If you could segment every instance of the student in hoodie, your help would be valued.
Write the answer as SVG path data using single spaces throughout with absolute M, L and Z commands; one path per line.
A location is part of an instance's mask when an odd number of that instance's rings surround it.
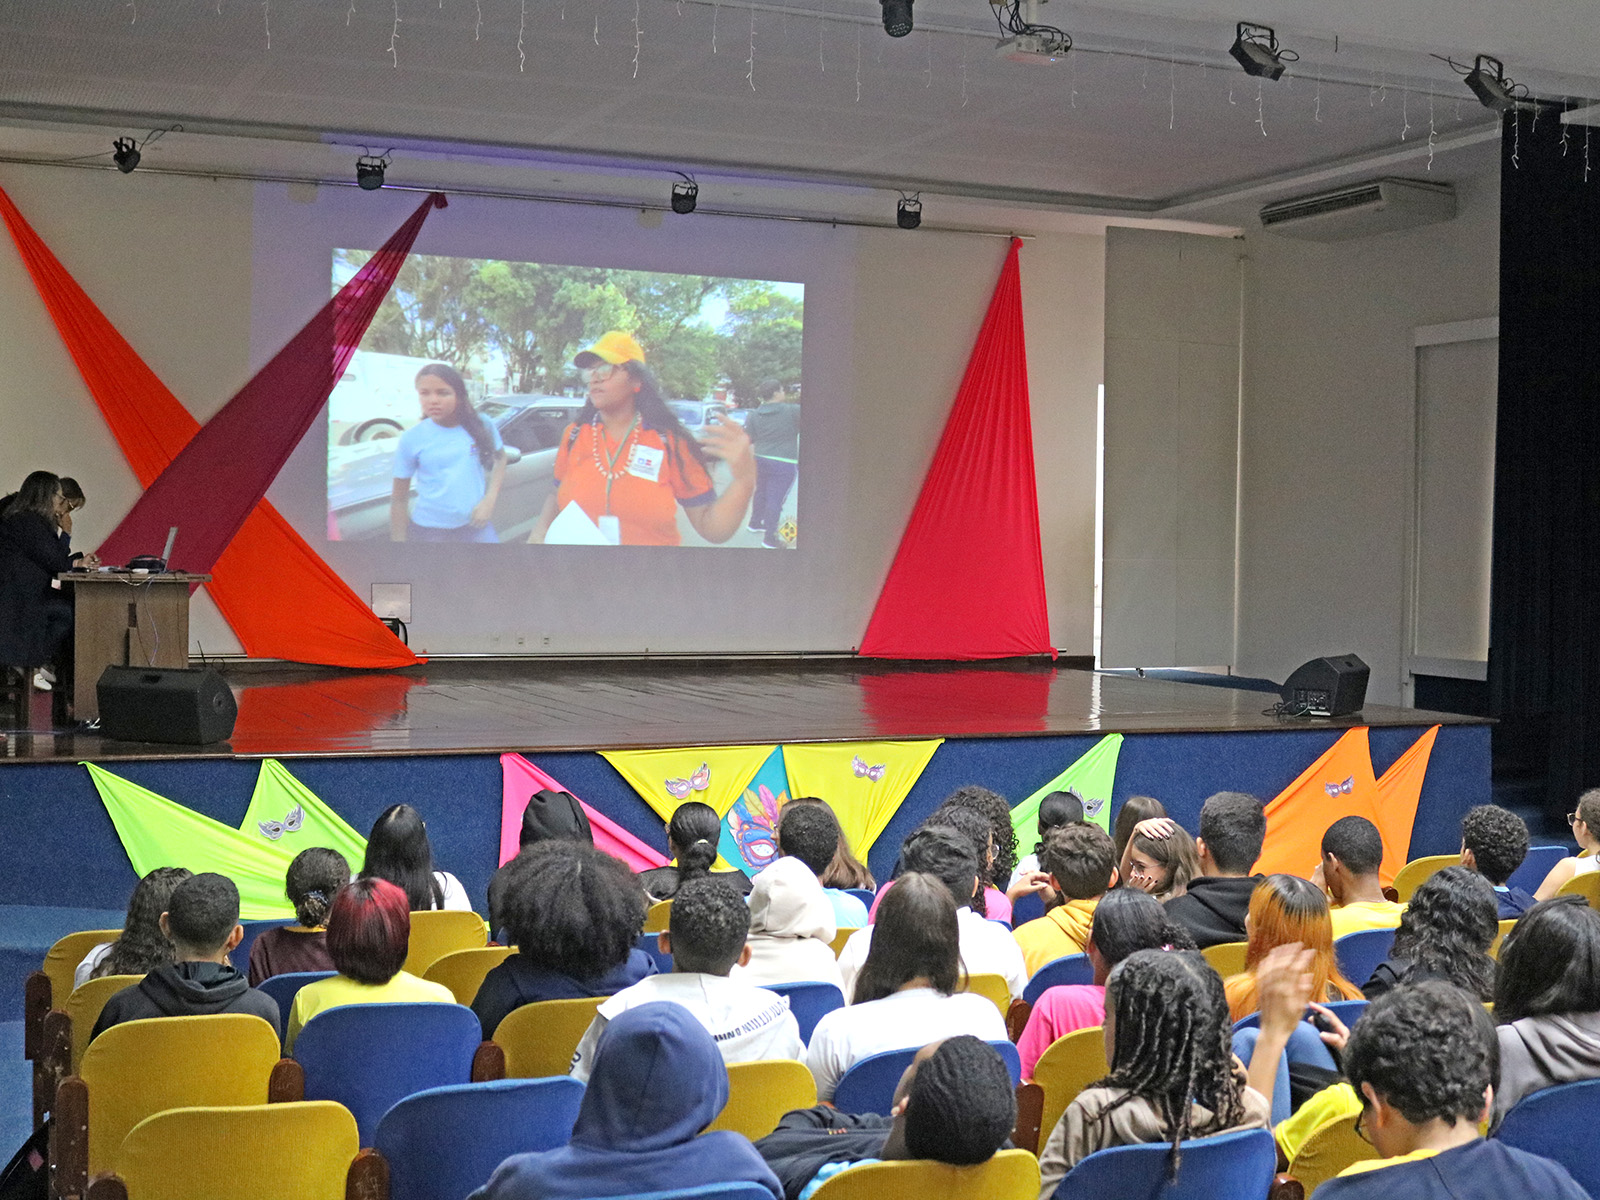
M 1600 914 L 1577 896 L 1567 896 L 1539 904 L 1515 924 L 1501 947 L 1494 1009 L 1501 1060 L 1501 1078 L 1494 1097 L 1494 1122 L 1524 1097 L 1543 1088 L 1600 1077 Z
M 749 954 L 745 962 L 735 966 L 729 976 L 734 980 L 761 986 L 799 982 L 827 982 L 843 989 L 843 981 L 831 943 L 836 933 L 832 906 L 809 866 L 797 858 L 780 857 L 756 875 L 749 899 L 750 928 L 746 945 Z
M 468 1200 L 585 1200 L 748 1181 L 766 1188 L 776 1200 L 784 1200 L 780 1183 L 746 1138 L 730 1131 L 703 1132 L 729 1101 L 727 1070 L 711 1035 L 688 1009 L 671 1002 L 646 1002 L 615 1015 L 593 1048 L 592 1066 L 569 1144 L 554 1150 L 516 1155 L 506 1160 Z
M 1499 920 L 1511 920 L 1519 917 L 1536 903 L 1535 898 L 1523 889 L 1510 887 L 1507 881 L 1524 860 L 1529 848 L 1530 838 L 1526 824 L 1514 813 L 1495 805 L 1479 805 L 1469 810 L 1462 819 L 1461 828 L 1462 837 L 1461 860 L 1463 866 L 1477 871 L 1487 879 L 1496 893 Z
M 777 841 L 780 854 L 801 861 L 819 881 L 827 874 L 844 841 L 842 830 L 832 809 L 820 801 L 791 801 L 781 809 L 777 827 Z M 824 886 L 824 893 L 832 909 L 837 928 L 860 928 L 868 924 L 868 911 L 864 903 L 841 888 Z
M 176 948 L 176 962 L 152 969 L 140 983 L 118 992 L 107 1001 L 91 1033 L 93 1037 L 118 1024 L 134 1020 L 170 1016 L 210 1015 L 235 1012 L 259 1016 L 270 1024 L 276 1034 L 281 1029 L 278 1005 L 270 996 L 249 987 L 244 976 L 230 964 L 228 955 L 242 941 L 244 930 L 239 923 L 240 894 L 231 880 L 216 873 L 201 873 L 185 880 L 173 891 L 166 911 L 161 914 L 160 926 Z
M 778 1175 L 786 1200 L 808 1200 L 822 1183 L 850 1167 L 881 1161 L 930 1160 L 961 1167 L 985 1162 L 1006 1145 L 1016 1122 L 1016 1099 L 1007 1068 L 994 1048 L 975 1038 L 963 1035 L 931 1043 L 921 1048 L 898 1082 L 889 1115 L 842 1113 L 826 1104 L 787 1113 L 773 1133 L 757 1142 L 756 1149 Z
M 582 1081 L 590 1077 L 598 1047 L 609 1023 L 628 1010 L 655 1001 L 670 1001 L 685 1007 L 709 1032 L 726 1063 L 781 1059 L 801 1060 L 806 1050 L 787 999 L 750 983 L 728 978 L 733 966 L 749 962 L 750 952 L 746 944 L 751 915 L 742 897 L 720 879 L 702 877 L 685 881 L 679 887 L 669 914 L 669 930 L 660 936 L 661 949 L 673 957 L 673 973 L 648 976 L 604 1001 L 578 1046 L 570 1074 Z
M 486 1040 L 492 1038 L 501 1020 L 517 1007 L 541 1001 L 612 995 L 657 972 L 653 958 L 637 946 L 649 903 L 635 874 L 623 862 L 589 845 L 569 840 L 536 842 L 501 869 L 503 915 L 517 951 L 488 972 L 472 1004 Z
M 569 792 L 541 789 L 532 795 L 523 813 L 519 835 L 519 856 L 534 846 L 550 840 L 567 841 L 592 846 L 594 842 L 591 824 L 580 803 Z M 517 859 L 515 857 L 497 869 L 491 878 L 487 896 L 490 929 L 497 935 L 506 928 L 507 922 L 503 902 L 507 876 Z
M 1330 900 L 1330 917 L 1335 940 L 1351 932 L 1398 927 L 1405 907 L 1384 897 L 1379 873 L 1384 851 L 1381 835 L 1374 823 L 1363 817 L 1352 815 L 1340 819 L 1328 827 L 1322 838 L 1320 862 L 1311 881 L 1323 887 Z
M 1187 927 L 1201 949 L 1220 943 L 1246 941 L 1245 921 L 1252 893 L 1263 877 L 1249 873 L 1261 852 L 1267 826 L 1261 800 L 1246 793 L 1224 792 L 1209 797 L 1202 807 L 1196 844 L 1201 874 L 1190 882 L 1186 893 L 1167 902 L 1167 913 L 1177 923 Z M 1141 823 L 1136 830 L 1148 836 L 1161 836 L 1163 818 Z
M 1083 952 L 1090 935 L 1094 913 L 1102 897 L 1118 882 L 1114 845 L 1110 836 L 1096 824 L 1075 823 L 1052 830 L 1045 840 L 1040 864 L 1050 876 L 1050 886 L 1064 901 L 1041 917 L 1020 926 L 1013 932 L 1030 977 L 1056 958 Z

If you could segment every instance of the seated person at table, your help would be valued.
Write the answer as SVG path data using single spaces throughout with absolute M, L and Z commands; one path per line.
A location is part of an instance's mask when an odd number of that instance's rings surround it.
M 1528 852 L 1530 838 L 1525 822 L 1514 813 L 1495 805 L 1479 805 L 1469 810 L 1462 820 L 1461 863 L 1482 874 L 1495 889 L 1499 920 L 1515 919 L 1536 903 L 1534 897 L 1523 889 L 1508 886 L 1508 879 L 1522 863 Z
M 1007 1038 L 1004 1020 L 994 1004 L 979 994 L 956 990 L 961 982 L 960 938 L 955 905 L 948 887 L 937 878 L 914 871 L 901 875 L 881 906 L 867 958 L 855 980 L 850 1006 L 825 1014 L 815 1026 L 805 1058 L 816 1082 L 819 1100 L 831 1100 L 840 1079 L 852 1065 L 874 1054 L 920 1047 L 938 1039 L 968 1034 L 990 1042 Z
M 823 1182 L 850 1167 L 872 1162 L 923 1159 L 964 1167 L 985 1162 L 1006 1145 L 1016 1122 L 1016 1100 L 1008 1069 L 994 1048 L 967 1035 L 924 1045 L 904 1072 L 895 1091 L 890 1115 L 842 1113 L 826 1104 L 785 1114 L 775 1131 L 755 1144 L 784 1187 L 785 1200 L 807 1200 Z
M 661 949 L 673 956 L 673 973 L 648 976 L 604 1001 L 577 1048 L 571 1074 L 580 1080 L 588 1080 L 597 1048 L 609 1022 L 630 1009 L 655 1001 L 670 1001 L 685 1007 L 709 1032 L 726 1063 L 780 1059 L 802 1060 L 806 1050 L 786 997 L 728 977 L 734 966 L 748 961 L 747 936 L 751 917 L 743 899 L 734 889 L 717 878 L 700 877 L 681 883 L 670 911 L 668 931 L 660 936 Z
M 785 856 L 772 862 L 756 875 L 748 902 L 751 923 L 747 940 L 748 960 L 731 971 L 732 979 L 761 986 L 802 982 L 828 982 L 843 990 L 843 981 L 831 943 L 836 933 L 832 906 L 810 868 L 798 859 Z
M 654 959 L 638 946 L 648 903 L 636 876 L 625 863 L 589 845 L 570 840 L 547 840 L 531 845 L 502 869 L 501 911 L 517 951 L 489 971 L 471 1004 L 489 1040 L 505 1016 L 521 1006 L 542 1001 L 612 995 L 657 972 Z
M 1084 952 L 1096 906 L 1118 879 L 1112 837 L 1096 825 L 1077 822 L 1054 830 L 1045 839 L 1041 861 L 1043 869 L 1051 876 L 1051 888 L 1064 900 L 1043 916 L 1019 926 L 1014 932 L 1030 978 L 1044 965 L 1060 957 Z
M 186 868 L 156 868 L 144 876 L 136 886 L 129 902 L 124 928 L 116 940 L 95 946 L 75 968 L 74 987 L 79 986 L 91 978 L 127 974 L 143 975 L 158 966 L 175 962 L 175 951 L 171 941 L 161 928 L 160 917 L 167 910 L 171 895 L 177 886 L 193 874 Z M 64 1007 L 64 998 L 57 997 L 55 1007 Z
M 1369 1001 L 1401 984 L 1433 980 L 1448 981 L 1489 1003 L 1494 997 L 1496 963 L 1487 953 L 1498 931 L 1494 892 L 1483 876 L 1463 866 L 1452 866 L 1440 870 L 1424 881 L 1413 895 L 1403 915 L 1389 955 L 1362 986 L 1362 993 Z
M 981 862 L 971 837 L 952 828 L 929 823 L 906 838 L 900 859 L 903 871 L 929 874 L 944 884 L 956 902 L 961 962 L 966 974 L 998 974 L 1005 979 L 1012 999 L 1019 998 L 1027 984 L 1027 973 L 1021 950 L 1006 926 L 987 920 L 971 907 L 978 893 Z M 850 937 L 838 957 L 847 1002 L 872 946 L 875 926 L 867 926 Z M 888 885 L 879 895 L 880 906 L 894 890 Z M 974 820 L 976 815 L 962 812 L 957 819 Z
M 592 1068 L 568 1145 L 553 1150 L 513 1155 L 468 1200 L 592 1200 L 727 1183 L 754 1182 L 782 1200 L 783 1191 L 776 1177 L 743 1135 L 727 1131 L 703 1132 L 728 1103 L 729 1087 L 726 1067 L 711 1036 L 689 1011 L 674 1002 L 647 1002 L 615 1015 L 594 1047 Z
M 1553 898 L 1561 886 L 1573 878 L 1594 873 L 1600 869 L 1600 788 L 1587 790 L 1580 795 L 1575 810 L 1567 815 L 1568 824 L 1579 849 L 1579 856 L 1562 858 L 1550 870 L 1535 892 L 1536 899 L 1541 901 Z
M 1431 981 L 1401 988 L 1373 1002 L 1351 1032 L 1343 1057 L 1344 1072 L 1362 1104 L 1359 1129 L 1381 1157 L 1352 1165 L 1317 1189 L 1316 1200 L 1533 1200 L 1576 1200 L 1587 1195 L 1560 1165 L 1478 1134 L 1499 1080 L 1499 1063 L 1493 1023 L 1478 1000 L 1450 984 Z
M 781 809 L 777 827 L 777 841 L 780 854 L 798 859 L 808 867 L 820 882 L 828 873 L 839 850 L 843 833 L 835 815 L 824 802 L 790 802 Z M 861 900 L 841 888 L 824 886 L 824 892 L 832 908 L 836 928 L 860 928 L 868 924 L 867 907 Z
M 248 986 L 247 981 L 229 962 L 228 955 L 243 938 L 244 929 L 239 923 L 239 892 L 231 880 L 215 873 L 201 873 L 183 881 L 173 892 L 159 923 L 176 949 L 176 962 L 152 969 L 140 983 L 116 993 L 107 1001 L 92 1031 L 93 1037 L 122 1022 L 156 1017 L 206 1015 L 237 1012 L 259 1016 L 269 1023 L 276 1034 L 280 1029 L 279 1008 L 271 997 Z
M 1312 882 L 1322 884 L 1332 906 L 1330 915 L 1334 939 L 1356 931 L 1397 928 L 1405 907 L 1384 897 L 1379 873 L 1384 850 L 1380 832 L 1374 823 L 1363 817 L 1352 815 L 1340 819 L 1327 828 L 1321 842 L 1320 879 L 1314 872 Z
M 593 846 L 592 827 L 580 803 L 569 792 L 541 789 L 532 795 L 523 813 L 519 833 L 519 855 L 546 841 L 568 841 Z M 502 902 L 507 877 L 515 861 L 515 857 L 496 870 L 490 881 L 487 898 L 490 929 L 497 938 L 507 924 Z
M 410 911 L 405 892 L 384 879 L 358 878 L 336 892 L 328 919 L 326 946 L 338 975 L 306 985 L 297 993 L 291 1009 L 284 1040 L 285 1053 L 290 1055 L 300 1030 L 319 1013 L 343 1005 L 420 1002 L 455 1003 L 454 996 L 446 986 L 422 979 L 402 969 L 409 949 Z
M 1191 881 L 1185 894 L 1166 902 L 1170 919 L 1188 928 L 1200 948 L 1247 940 L 1244 926 L 1251 895 L 1262 876 L 1249 874 L 1261 851 L 1267 826 L 1261 801 L 1252 795 L 1226 791 L 1207 798 L 1201 810 L 1196 848 L 1201 874 Z M 1154 821 L 1140 824 L 1138 832 L 1151 833 Z
M 463 886 L 452 873 L 436 869 L 425 823 L 418 811 L 406 804 L 396 804 L 385 810 L 374 823 L 369 835 L 361 877 L 385 880 L 404 890 L 411 911 L 450 910 L 471 911 L 471 903 Z
M 259 986 L 266 978 L 287 973 L 331 971 L 335 968 L 326 946 L 326 926 L 333 897 L 350 879 L 349 865 L 341 854 L 325 847 L 312 847 L 300 852 L 291 863 L 286 873 L 285 892 L 296 913 L 296 924 L 264 930 L 251 945 L 248 967 L 251 986 Z

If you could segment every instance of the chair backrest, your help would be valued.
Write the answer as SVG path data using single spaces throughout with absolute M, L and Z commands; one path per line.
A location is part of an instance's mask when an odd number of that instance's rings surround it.
M 1516 922 L 1516 918 L 1498 921 L 1498 931 L 1488 950 L 1489 957 L 1497 960 L 1502 945 L 1505 938 L 1509 933 Z
M 74 977 L 77 966 L 95 946 L 115 941 L 121 934 L 121 929 L 80 931 L 68 934 L 55 942 L 46 953 L 40 968 L 51 982 L 51 1006 L 61 1010 L 74 988 Z
M 1044 1092 L 1040 1126 L 1040 1146 L 1044 1144 L 1070 1103 L 1091 1084 L 1105 1077 L 1108 1072 L 1103 1026 L 1093 1026 L 1073 1031 L 1053 1041 L 1034 1065 L 1033 1080 Z
M 278 1004 L 281 1019 L 286 1023 L 293 1005 L 295 997 L 304 986 L 333 976 L 337 972 L 329 971 L 287 973 L 272 976 L 263 981 L 259 988 L 264 993 L 272 997 Z
M 1593 1153 L 1594 1114 L 1600 1110 L 1600 1080 L 1587 1080 L 1552 1087 L 1527 1095 L 1506 1113 L 1495 1136 L 1507 1144 L 1561 1163 L 1590 1195 L 1600 1195 L 1600 1161 Z
M 1364 999 L 1354 999 L 1328 1002 L 1324 1005 L 1348 1027 L 1353 1027 L 1370 1002 Z M 1232 1030 L 1236 1032 L 1245 1029 L 1260 1028 L 1260 1013 L 1257 1011 L 1249 1014 L 1232 1024 Z M 1310 1022 L 1309 1012 L 1303 1019 Z
M 1014 929 L 1030 921 L 1045 916 L 1045 907 L 1042 897 L 1037 893 L 1029 893 L 1018 897 L 1013 904 L 1012 921 Z
M 240 923 L 244 931 L 244 935 L 239 944 L 229 955 L 229 962 L 241 973 L 248 973 L 249 956 L 254 942 L 260 934 L 270 929 L 282 927 L 297 923 L 291 919 L 245 921 Z
M 965 976 L 965 984 L 958 989 L 983 996 L 995 1004 L 1003 1020 L 1008 1016 L 1011 1000 L 1008 983 L 1002 975 L 991 973 L 981 973 Z
M 1104 1200 L 1108 1197 L 1160 1197 L 1164 1200 L 1213 1200 L 1217 1197 L 1265 1198 L 1275 1176 L 1277 1151 L 1270 1129 L 1250 1129 L 1182 1142 L 1178 1176 L 1175 1182 L 1167 1183 L 1171 1147 L 1168 1142 L 1122 1146 L 1096 1152 L 1081 1160 L 1064 1178 L 1054 1194 L 1055 1200 Z
M 860 888 L 844 888 L 845 893 L 857 899 L 870 910 L 875 902 L 876 894 L 873 890 Z
M 1319 1128 L 1308 1137 L 1289 1165 L 1288 1171 L 1303 1185 L 1307 1197 L 1321 1184 L 1357 1162 L 1376 1159 L 1378 1154 L 1371 1144 L 1357 1134 L 1355 1126 L 1358 1114 L 1353 1113 Z
M 421 978 L 434 962 L 448 954 L 459 950 L 485 947 L 488 939 L 488 924 L 474 912 L 455 910 L 431 910 L 410 912 L 410 934 L 407 957 L 403 969 Z
M 954 1166 L 929 1160 L 908 1160 L 865 1164 L 845 1170 L 825 1181 L 813 1195 L 813 1200 L 966 1200 L 1035 1200 L 1040 1190 L 1039 1161 L 1025 1150 L 1009 1149 L 999 1151 L 986 1162 L 971 1166 Z
M 654 902 L 647 911 L 643 931 L 647 933 L 659 933 L 668 929 L 670 921 L 671 899 Z
M 1553 866 L 1571 853 L 1567 847 L 1559 845 L 1531 846 L 1522 863 L 1507 880 L 1507 885 L 1514 888 L 1521 888 L 1531 894 L 1536 891 Z
M 672 972 L 672 955 L 661 949 L 659 933 L 641 933 L 638 943 L 638 947 L 651 957 L 656 964 L 659 973 L 668 974 Z
M 708 1129 L 736 1131 L 753 1141 L 774 1131 L 785 1113 L 814 1106 L 818 1102 L 815 1081 L 805 1063 L 791 1060 L 765 1060 L 728 1065 L 729 1101 Z
M 399 1100 L 430 1088 L 470 1082 L 473 1058 L 482 1037 L 477 1015 L 461 1005 L 437 1003 L 350 1004 L 320 1012 L 305 1025 L 294 1041 L 293 1055 L 305 1073 L 305 1099 L 336 1100 L 350 1109 L 356 1119 L 363 1146 L 370 1146 L 380 1118 Z
M 447 986 L 458 1003 L 468 1005 L 472 1003 L 487 974 L 514 952 L 513 948 L 501 946 L 486 946 L 450 952 L 433 962 L 424 972 L 423 979 Z
M 555 1149 L 568 1143 L 585 1089 L 579 1080 L 561 1077 L 544 1079 L 516 1079 L 464 1084 L 430 1089 L 400 1100 L 379 1120 L 373 1144 L 390 1166 L 390 1200 L 434 1200 L 438 1197 L 464 1197 L 481 1187 L 504 1159 L 515 1154 Z
M 193 1106 L 235 1106 L 266 1104 L 271 1073 L 281 1054 L 278 1037 L 271 1025 L 260 1017 L 244 1014 L 222 1014 L 210 1016 L 163 1017 L 125 1022 L 108 1029 L 90 1045 L 78 1070 L 88 1092 L 88 1174 L 109 1169 L 125 1136 L 144 1118 L 169 1109 Z
M 1045 964 L 1030 978 L 1022 997 L 1029 1005 L 1035 1005 L 1047 989 L 1054 986 L 1091 984 L 1095 981 L 1093 967 L 1086 954 L 1078 953 L 1057 958 Z
M 1433 874 L 1446 867 L 1460 864 L 1460 854 L 1422 857 L 1404 864 L 1396 874 L 1394 884 L 1399 902 L 1408 903 L 1418 886 Z
M 105 1005 L 117 992 L 138 984 L 144 977 L 137 975 L 117 975 L 88 980 L 69 994 L 64 1005 L 60 1005 L 71 1020 L 72 1037 L 71 1050 L 71 1073 L 80 1073 L 79 1068 L 95 1025 Z
M 788 998 L 791 1011 L 797 1020 L 802 1040 L 808 1044 L 818 1021 L 827 1013 L 845 1006 L 843 994 L 837 985 L 824 982 L 800 982 L 796 983 L 765 985 L 767 989 Z
M 836 1086 L 832 1103 L 841 1112 L 889 1114 L 895 1090 L 901 1077 L 921 1046 L 875 1054 L 859 1060 L 846 1070 Z M 1009 1071 L 1013 1087 L 1020 1081 L 1020 1055 L 1015 1045 L 1008 1041 L 992 1041 L 987 1043 L 999 1052 Z
M 338 1103 L 314 1101 L 226 1107 L 186 1107 L 164 1111 L 144 1119 L 128 1133 L 114 1156 L 114 1168 L 133 1200 L 230 1200 L 243 1194 L 311 1200 L 344 1200 L 348 1168 L 360 1149 L 355 1119 Z
M 1221 943 L 1204 948 L 1201 953 L 1204 958 L 1223 979 L 1245 972 L 1246 966 L 1247 941 Z
M 1582 896 L 1592 908 L 1600 908 L 1600 872 L 1590 872 L 1580 875 L 1576 875 L 1561 885 L 1558 890 L 1557 895 L 1575 895 Z
M 507 1078 L 545 1077 L 568 1074 L 579 1042 L 593 1021 L 597 1010 L 606 997 L 545 1001 L 519 1007 L 505 1017 L 495 1031 L 494 1040 L 504 1051 Z
M 1359 987 L 1372 977 L 1373 970 L 1389 956 L 1397 930 L 1390 928 L 1355 931 L 1335 940 L 1334 947 L 1337 962 L 1344 976 Z
M 836 957 L 840 955 L 849 938 L 858 931 L 858 927 L 838 927 L 831 943 L 831 947 Z

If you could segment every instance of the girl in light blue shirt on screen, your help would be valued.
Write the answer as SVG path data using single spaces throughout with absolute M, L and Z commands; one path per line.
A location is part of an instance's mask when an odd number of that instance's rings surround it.
M 463 377 L 452 366 L 436 363 L 422 367 L 415 380 L 424 419 L 401 435 L 396 452 L 390 522 L 391 540 L 481 542 L 496 543 L 499 539 L 491 521 L 508 462 L 499 433 L 472 405 Z M 417 494 L 408 514 L 408 503 L 414 479 Z

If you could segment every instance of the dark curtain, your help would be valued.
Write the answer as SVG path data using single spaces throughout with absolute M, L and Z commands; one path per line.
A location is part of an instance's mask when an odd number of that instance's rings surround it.
M 1589 142 L 1582 126 L 1568 127 L 1564 146 L 1558 113 L 1545 111 L 1535 126 L 1527 112 L 1506 117 L 1502 140 L 1499 371 L 1489 683 L 1492 713 L 1502 720 L 1495 736 L 1497 773 L 1543 778 L 1550 810 L 1568 811 L 1580 790 L 1600 783 L 1600 703 L 1588 703 L 1600 681 L 1600 412 L 1600 129 Z

